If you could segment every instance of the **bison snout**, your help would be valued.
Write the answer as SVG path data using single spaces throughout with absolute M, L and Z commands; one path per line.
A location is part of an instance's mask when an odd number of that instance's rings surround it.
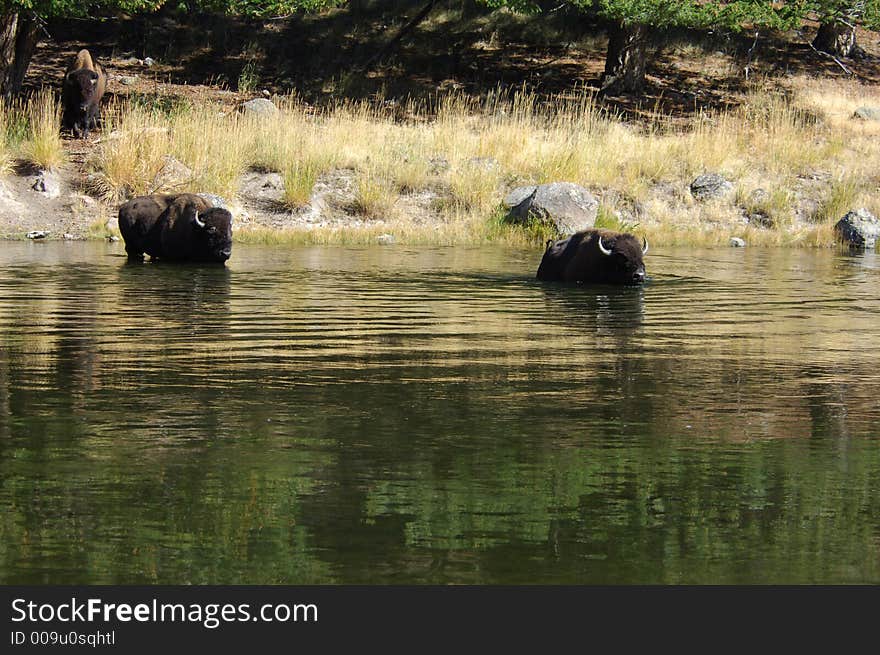
M 225 249 L 223 250 L 218 252 L 218 254 L 222 259 L 223 261 L 228 260 L 231 255 L 231 249 Z
M 643 283 L 645 279 L 645 270 L 639 270 L 633 273 L 633 282 L 637 284 Z

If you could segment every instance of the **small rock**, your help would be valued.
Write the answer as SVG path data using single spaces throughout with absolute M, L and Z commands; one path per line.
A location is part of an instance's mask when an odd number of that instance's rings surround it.
M 450 166 L 449 162 L 444 156 L 435 156 L 428 159 L 429 170 L 430 174 L 437 175 L 446 171 L 449 170 Z
M 76 239 L 75 235 L 74 235 L 70 233 L 65 233 L 62 235 L 62 239 L 67 240 L 74 240 Z
M 212 207 L 225 209 L 229 210 L 229 203 L 222 197 L 218 195 L 209 193 L 199 193 L 195 195 L 197 195 L 205 200 L 210 203 Z
M 774 222 L 771 216 L 765 212 L 761 211 L 756 211 L 748 214 L 747 219 L 749 223 L 763 228 L 771 228 L 774 226 Z
M 746 242 L 742 238 L 736 237 L 732 237 L 729 242 L 729 246 L 739 248 L 746 247 Z
M 839 239 L 853 247 L 874 248 L 877 238 L 880 234 L 880 221 L 864 208 L 849 212 L 834 225 L 834 232 Z
M 694 198 L 700 201 L 722 197 L 733 190 L 733 185 L 722 176 L 715 173 L 709 173 L 700 175 L 694 179 L 690 186 L 690 191 Z
M 155 60 L 150 57 L 146 57 L 143 61 L 143 65 L 148 68 L 156 64 Z
M 256 98 L 240 105 L 241 110 L 247 115 L 269 118 L 277 116 L 280 110 L 269 100 L 265 98 Z
M 880 120 L 880 107 L 863 106 L 856 109 L 852 117 L 858 119 L 876 121 Z
M 267 98 L 271 97 L 271 94 L 269 90 L 267 89 L 263 89 L 261 92 L 263 96 L 263 97 Z
M 391 234 L 380 234 L 376 239 L 377 243 L 384 245 L 393 245 L 396 241 L 395 237 Z
M 61 185 L 58 175 L 50 171 L 42 171 L 32 180 L 31 188 L 36 191 L 44 194 L 49 198 L 57 198 L 61 193 Z
M 92 207 L 97 205 L 97 200 L 96 200 L 90 196 L 83 194 L 70 194 L 70 200 L 74 202 L 78 202 L 85 206 Z
M 121 84 L 127 86 L 137 84 L 139 80 L 139 77 L 135 75 L 129 76 L 121 76 L 117 79 Z
M 39 240 L 47 238 L 48 233 L 47 231 L 37 230 L 35 231 L 31 231 L 26 234 L 26 238 L 34 240 Z
M 754 206 L 767 202 L 770 198 L 770 194 L 766 190 L 762 188 L 756 188 L 750 192 L 748 198 L 749 203 Z
M 466 162 L 469 166 L 487 171 L 491 171 L 500 167 L 499 161 L 492 157 L 471 157 Z
M 117 242 L 121 239 L 117 236 L 115 235 L 109 235 L 106 237 L 108 242 L 113 243 Z

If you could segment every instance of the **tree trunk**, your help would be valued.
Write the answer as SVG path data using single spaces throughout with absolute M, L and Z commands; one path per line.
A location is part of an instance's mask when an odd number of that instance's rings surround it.
M 649 29 L 646 25 L 640 24 L 629 25 L 617 24 L 610 32 L 604 73 L 602 74 L 600 93 L 604 95 L 610 95 L 641 92 L 644 87 Z
M 855 29 L 851 26 L 841 22 L 834 21 L 827 23 L 822 23 L 812 43 L 817 50 L 839 57 L 851 57 L 861 52 L 856 43 Z
M 0 17 L 0 97 L 8 99 L 20 91 L 29 65 L 37 45 L 40 26 L 37 17 L 31 14 L 15 13 L 2 13 Z

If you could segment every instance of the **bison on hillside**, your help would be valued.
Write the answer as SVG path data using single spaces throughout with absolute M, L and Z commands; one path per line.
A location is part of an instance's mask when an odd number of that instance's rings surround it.
M 91 127 L 97 127 L 97 119 L 101 100 L 106 90 L 107 78 L 103 67 L 93 60 L 88 50 L 82 48 L 68 67 L 64 79 L 62 89 L 62 123 L 65 128 L 71 129 L 76 137 L 87 138 Z
M 557 241 L 549 241 L 536 275 L 538 280 L 586 283 L 635 285 L 643 283 L 646 275 L 643 256 L 649 250 L 646 239 L 641 244 L 634 235 L 607 230 L 589 229 Z
M 198 195 L 186 193 L 175 195 L 156 194 L 134 198 L 121 206 L 119 210 L 119 228 L 125 242 L 126 251 L 130 261 L 142 261 L 145 253 L 153 259 L 173 261 L 224 262 L 230 257 L 232 246 L 232 216 L 226 209 L 215 207 Z

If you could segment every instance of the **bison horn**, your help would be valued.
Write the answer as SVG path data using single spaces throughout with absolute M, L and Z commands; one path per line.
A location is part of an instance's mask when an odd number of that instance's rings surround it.
M 194 215 L 193 221 L 198 228 L 203 229 L 207 226 L 206 225 L 203 221 L 200 220 L 198 215 L 198 211 L 196 211 Z
M 598 246 L 603 255 L 609 256 L 612 254 L 612 250 L 608 248 L 606 248 L 602 242 L 602 238 L 600 235 L 598 238 Z
M 649 245 L 646 238 L 644 236 L 643 239 L 643 255 L 647 253 L 649 249 Z

